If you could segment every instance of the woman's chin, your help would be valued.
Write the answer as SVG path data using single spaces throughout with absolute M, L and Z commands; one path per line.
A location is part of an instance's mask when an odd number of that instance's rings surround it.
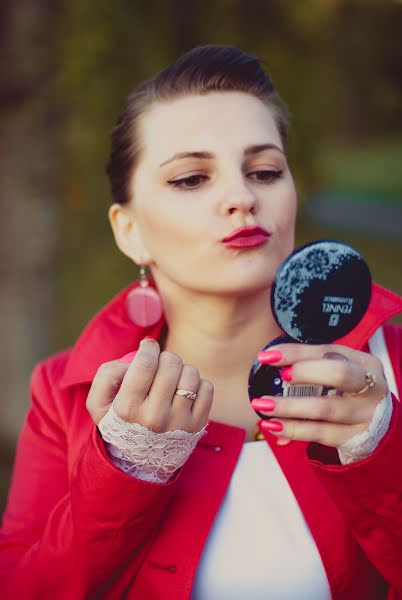
M 272 284 L 276 271 L 275 266 L 264 263 L 263 265 L 250 265 L 246 268 L 233 268 L 227 265 L 217 270 L 196 268 L 192 269 L 182 269 L 180 273 L 177 273 L 167 276 L 158 270 L 154 274 L 157 285 L 162 289 L 170 288 L 173 292 L 173 288 L 187 290 L 187 292 L 208 296 L 235 297 L 245 297 L 254 295 L 260 293 L 268 293 Z
M 222 280 L 216 283 L 218 284 L 210 287 L 211 293 L 224 297 L 249 297 L 261 293 L 268 293 L 272 284 L 272 278 L 265 277 L 261 278 L 244 277 L 232 281 L 228 280 Z

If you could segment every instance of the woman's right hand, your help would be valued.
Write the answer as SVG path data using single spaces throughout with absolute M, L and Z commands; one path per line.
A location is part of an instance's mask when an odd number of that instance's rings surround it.
M 157 433 L 178 430 L 194 433 L 199 431 L 206 425 L 213 400 L 213 383 L 201 378 L 196 367 L 184 364 L 177 354 L 166 351 L 161 352 L 159 345 L 155 340 L 147 338 L 142 341 L 136 355 L 129 364 L 118 360 L 102 363 L 95 376 L 86 401 L 86 408 L 97 425 L 113 403 L 114 410 L 120 418 L 128 422 L 137 423 Z M 195 401 L 175 393 L 178 388 L 198 393 Z

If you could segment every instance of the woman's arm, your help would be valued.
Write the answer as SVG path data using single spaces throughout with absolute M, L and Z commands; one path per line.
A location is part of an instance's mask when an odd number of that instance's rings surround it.
M 402 407 L 394 397 L 393 412 L 389 430 L 372 455 L 365 459 L 345 466 L 330 464 L 326 464 L 324 448 L 318 444 L 312 443 L 308 449 L 309 460 L 315 472 L 349 522 L 353 535 L 368 557 L 389 584 L 402 594 L 402 571 L 401 567 L 402 545 Z
M 119 581 L 119 574 L 125 569 L 131 579 L 139 568 L 146 549 L 174 490 L 176 479 L 164 486 L 132 478 L 112 465 L 105 451 L 103 442 L 94 423 L 86 444 L 75 465 L 70 480 L 67 465 L 67 443 L 48 379 L 46 362 L 37 366 L 32 376 L 31 391 L 32 403 L 20 436 L 14 470 L 13 480 L 0 534 L 0 559 L 1 597 L 21 600 L 34 598 L 81 599 L 105 592 L 110 585 L 124 585 L 124 573 Z M 126 568 L 131 561 L 130 569 Z
M 372 455 L 365 459 L 345 466 L 329 464 L 325 457 L 325 448 L 319 444 L 310 444 L 308 451 L 309 459 L 314 470 L 348 520 L 354 536 L 372 563 L 397 592 L 402 595 L 402 570 L 401 566 L 402 546 L 402 404 L 393 396 L 393 411 L 388 431 Z M 392 325 L 384 328 L 387 343 L 401 398 L 402 348 L 402 328 Z
M 277 365 L 293 365 L 282 372 L 282 378 L 287 378 L 296 384 L 312 382 L 341 390 L 344 394 L 322 397 L 275 397 L 275 406 L 269 408 L 268 415 L 278 419 L 282 427 L 281 436 L 308 441 L 308 458 L 313 469 L 350 524 L 351 531 L 366 555 L 395 591 L 402 595 L 402 571 L 400 567 L 402 552 L 402 406 L 394 396 L 391 420 L 387 431 L 374 451 L 368 457 L 346 465 L 340 465 L 338 460 L 334 460 L 334 450 L 358 434 L 365 431 L 370 424 L 376 409 L 387 391 L 381 362 L 370 354 L 339 345 L 327 346 L 285 344 L 274 347 L 282 352 L 282 357 L 275 359 Z M 397 382 L 401 383 L 401 362 L 395 362 L 396 356 L 400 361 L 402 344 L 402 329 L 384 327 Z M 325 352 L 332 351 L 342 354 L 347 361 L 323 359 Z M 374 374 L 375 384 L 360 392 L 367 381 L 367 373 Z M 391 329 L 393 334 L 391 346 Z

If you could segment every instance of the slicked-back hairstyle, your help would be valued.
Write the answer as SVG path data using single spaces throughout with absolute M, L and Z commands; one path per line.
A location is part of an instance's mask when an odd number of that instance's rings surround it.
M 129 183 L 140 158 L 141 146 L 138 125 L 139 118 L 156 103 L 191 95 L 207 94 L 211 92 L 234 91 L 241 91 L 252 95 L 264 102 L 271 111 L 284 146 L 286 147 L 288 131 L 287 111 L 272 81 L 264 69 L 260 60 L 232 46 L 218 45 L 206 45 L 193 48 L 160 72 L 153 78 L 140 83 L 127 98 L 111 136 L 111 150 L 107 170 L 110 182 L 113 201 L 124 205 L 130 201 Z

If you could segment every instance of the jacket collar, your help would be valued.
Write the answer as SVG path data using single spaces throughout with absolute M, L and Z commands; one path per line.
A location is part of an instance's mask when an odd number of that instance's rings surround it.
M 372 293 L 368 309 L 363 318 L 353 330 L 348 334 L 337 340 L 337 343 L 345 345 L 355 349 L 362 350 L 376 330 L 390 318 L 402 312 L 402 297 L 395 293 L 373 282 L 372 287 Z
M 80 384 L 91 383 L 100 365 L 105 362 L 118 359 L 127 353 L 137 349 L 141 340 L 147 335 L 158 339 L 165 324 L 163 316 L 152 328 L 145 328 L 134 324 L 128 315 L 126 308 L 126 301 L 128 293 L 140 284 L 138 280 L 121 291 L 95 315 L 82 332 L 77 341 L 71 350 L 60 383 L 61 388 Z
M 138 281 L 119 292 L 103 309 L 101 309 L 84 329 L 70 353 L 60 384 L 61 388 L 82 384 L 91 383 L 99 366 L 104 362 L 114 360 L 133 350 L 137 349 L 142 337 L 149 336 L 158 339 L 165 324 L 163 317 L 153 328 L 145 328 L 135 325 L 130 319 L 126 310 L 126 298 L 131 289 L 137 286 Z M 349 334 L 336 341 L 340 343 L 356 349 L 362 349 L 376 329 L 388 319 L 402 311 L 402 297 L 374 283 L 368 311 L 358 325 Z

